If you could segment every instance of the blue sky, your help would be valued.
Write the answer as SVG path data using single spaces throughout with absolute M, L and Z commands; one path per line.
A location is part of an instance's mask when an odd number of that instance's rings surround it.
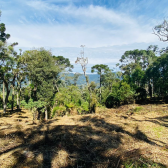
M 2 11 L 1 22 L 6 24 L 7 32 L 11 34 L 10 42 L 18 42 L 19 44 L 16 49 L 22 48 L 24 50 L 35 48 L 44 47 L 47 49 L 51 50 L 54 55 L 62 55 L 70 59 L 70 62 L 75 65 L 74 71 L 81 72 L 81 67 L 73 63 L 80 54 L 81 49 L 79 45 L 85 45 L 85 55 L 89 61 L 87 70 L 88 74 L 90 71 L 90 67 L 96 64 L 107 64 L 111 68 L 115 67 L 123 53 L 128 50 L 139 49 L 146 49 L 149 45 L 154 44 L 158 45 L 162 47 L 167 45 L 167 43 L 159 42 L 159 38 L 152 34 L 152 28 L 157 25 L 163 22 L 163 20 L 168 18 L 168 0 L 0 0 L 0 10 Z

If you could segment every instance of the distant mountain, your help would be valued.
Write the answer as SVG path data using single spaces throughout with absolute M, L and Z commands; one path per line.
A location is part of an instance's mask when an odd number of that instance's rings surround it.
M 89 82 L 93 81 L 99 85 L 99 82 L 100 78 L 98 74 L 87 74 L 87 75 L 89 78 Z M 77 84 L 78 85 L 86 84 L 86 80 L 84 74 L 81 74 L 78 79 Z M 68 76 L 73 77 L 74 75 L 75 74 L 72 73 L 68 74 Z
M 93 82 L 92 81 L 96 83 L 97 85 L 97 87 L 99 87 L 100 77 L 100 75 L 96 74 L 86 74 L 89 78 L 89 82 Z M 81 74 L 78 79 L 77 84 L 77 85 L 81 85 L 86 84 L 86 80 L 84 74 Z M 74 75 L 74 73 L 69 73 L 68 75 L 69 77 L 73 77 Z M 73 80 L 71 83 L 73 84 Z M 115 74 L 117 73 L 115 72 L 114 72 Z
M 98 84 L 99 84 L 100 76 L 97 74 L 87 74 L 87 75 L 89 78 L 89 82 L 93 82 L 92 81 Z M 82 80 L 85 81 L 86 81 L 85 76 L 83 75 L 81 75 L 78 80 L 79 84 L 81 80 L 82 82 Z

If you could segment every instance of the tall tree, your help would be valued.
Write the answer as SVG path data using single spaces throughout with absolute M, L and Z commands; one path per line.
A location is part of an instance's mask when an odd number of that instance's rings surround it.
M 148 68 L 145 74 L 148 81 L 151 80 L 153 85 L 154 91 L 158 96 L 164 96 L 168 95 L 168 54 L 164 54 L 159 57 L 158 57 L 156 61 L 154 61 L 152 65 Z
M 28 75 L 27 78 L 28 76 L 29 81 L 31 81 L 33 87 L 32 89 L 33 95 L 32 97 L 34 101 L 40 101 L 44 102 L 45 119 L 47 120 L 48 118 L 48 107 L 50 106 L 51 100 L 52 99 L 54 95 L 53 84 L 54 77 L 59 73 L 60 69 L 58 65 L 55 65 L 55 60 L 52 56 L 52 54 L 51 52 L 46 50 L 43 48 L 42 48 L 38 50 L 25 51 L 22 56 L 22 62 Z
M 16 77 L 15 65 L 16 59 L 16 55 L 17 55 L 12 46 L 7 46 L 7 44 L 1 41 L 0 42 L 0 74 L 0 80 L 3 81 L 3 94 L 4 99 L 3 101 L 4 113 L 6 113 L 7 104 L 9 95 L 12 87 L 13 88 L 14 88 Z M 6 88 L 6 96 L 4 92 Z
M 88 58 L 86 57 L 85 59 L 84 54 L 84 49 L 85 45 L 81 45 L 81 46 L 83 49 L 81 52 L 81 57 L 77 57 L 77 60 L 75 62 L 77 65 L 78 63 L 81 64 L 82 69 L 86 80 L 87 86 L 89 86 L 89 80 L 87 75 L 86 74 L 86 67 L 88 63 Z
M 109 65 L 100 64 L 98 64 L 91 67 L 91 72 L 94 73 L 96 71 L 99 76 L 100 74 L 100 83 L 99 81 L 100 85 L 100 103 L 101 101 L 101 89 L 102 79 L 102 75 L 110 70 L 108 66 Z
M 15 52 L 13 47 L 19 43 L 15 42 L 13 44 L 9 45 L 7 43 L 7 39 L 11 38 L 10 37 L 10 34 L 8 34 L 5 32 L 6 30 L 5 24 L 4 23 L 0 23 L 0 80 L 3 81 L 3 102 L 4 112 L 5 114 L 6 110 L 8 99 L 10 93 L 11 87 L 12 86 L 14 90 L 15 78 L 16 80 L 15 65 L 16 57 L 17 53 Z M 5 87 L 6 89 L 6 97 L 5 94 Z
M 55 90 L 59 92 L 59 87 L 57 86 L 61 83 L 61 79 L 63 78 L 64 75 L 65 77 L 65 73 L 61 73 L 66 70 L 69 72 L 71 72 L 74 66 L 70 63 L 69 59 L 62 56 L 53 56 L 53 61 L 54 59 L 55 66 L 59 67 L 58 73 L 55 75 L 53 79 L 54 79 L 54 87 L 57 89 Z
M 109 91 L 112 92 L 112 86 L 115 81 L 120 79 L 117 79 L 116 74 L 112 71 L 114 70 L 109 70 L 104 74 L 103 74 L 101 78 L 102 78 L 102 82 L 101 80 L 102 85 L 106 88 L 108 88 Z
M 156 59 L 156 57 L 153 51 L 149 50 L 139 50 L 135 49 L 137 50 L 126 51 L 122 56 L 120 60 L 121 64 L 118 64 L 122 71 L 124 71 L 124 74 L 131 75 L 133 71 L 134 71 L 137 66 L 139 66 L 143 69 L 142 70 L 148 69 L 147 68 L 152 62 L 152 60 Z

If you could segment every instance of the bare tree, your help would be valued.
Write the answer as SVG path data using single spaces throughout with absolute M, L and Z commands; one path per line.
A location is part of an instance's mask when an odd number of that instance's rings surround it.
M 77 60 L 75 62 L 77 65 L 78 63 L 81 64 L 83 72 L 84 72 L 84 77 L 85 75 L 87 86 L 89 82 L 88 80 L 88 76 L 86 74 L 86 66 L 88 63 L 88 58 L 86 57 L 85 59 L 84 54 L 84 49 L 85 45 L 83 45 L 79 46 L 82 47 L 82 51 L 80 52 L 81 56 L 82 57 L 77 57 Z
M 159 37 L 160 41 L 164 41 L 162 42 L 168 41 L 168 21 L 164 20 L 162 24 L 155 26 L 154 30 L 153 28 L 153 33 Z

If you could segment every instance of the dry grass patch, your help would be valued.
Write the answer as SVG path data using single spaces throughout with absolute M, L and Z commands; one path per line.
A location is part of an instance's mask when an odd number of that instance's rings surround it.
M 1 115 L 0 120 L 0 167 L 4 168 L 39 167 L 52 168 L 79 167 L 83 168 L 94 167 L 98 168 L 113 167 L 168 167 L 168 114 L 167 105 L 147 105 L 141 106 L 136 104 L 123 106 L 117 109 L 97 109 L 96 114 L 81 115 L 59 117 L 43 122 L 36 121 L 33 125 L 32 118 L 32 114 L 25 110 L 10 114 L 9 112 L 4 116 Z

